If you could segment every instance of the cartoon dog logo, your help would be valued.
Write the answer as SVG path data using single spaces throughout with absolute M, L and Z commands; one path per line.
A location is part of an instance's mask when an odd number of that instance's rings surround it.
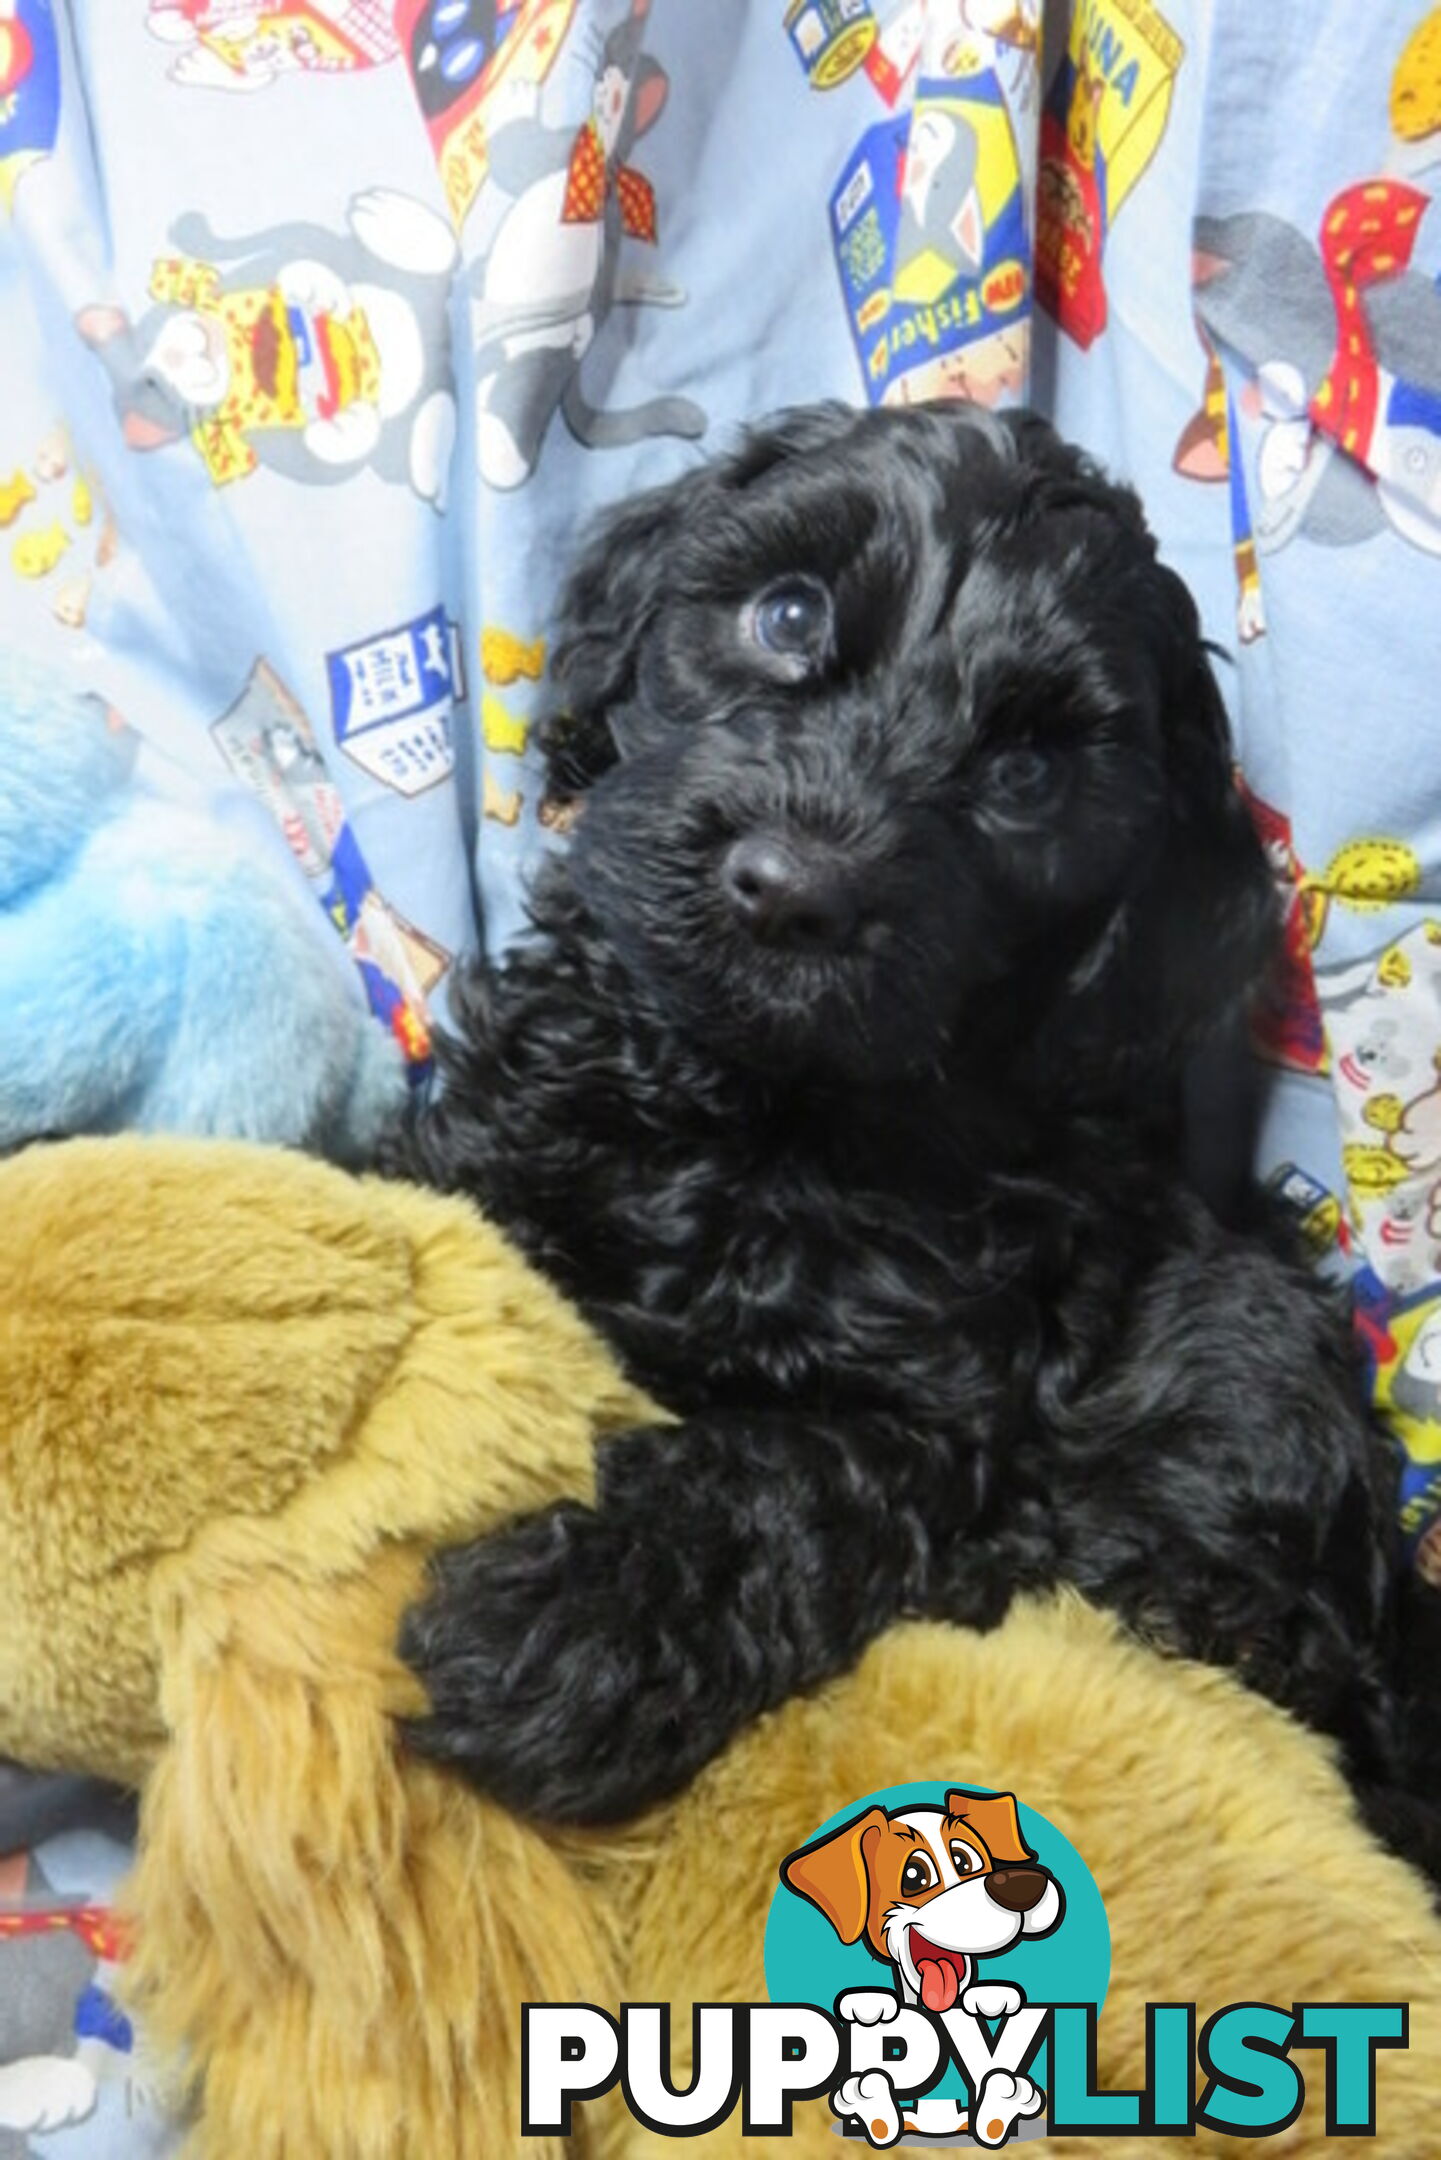
M 1014 1795 L 951 1790 L 944 1803 L 904 1807 L 891 1813 L 876 1805 L 787 1857 L 780 1870 L 783 1883 L 818 1909 L 847 1946 L 864 1939 L 874 1958 L 892 1967 L 896 1991 L 853 1989 L 837 1998 L 838 2015 L 867 2025 L 891 2021 L 904 2004 L 942 2015 L 957 2007 L 968 2016 L 994 2018 L 1014 2014 L 1024 2003 L 1023 1991 L 1008 1982 L 986 1983 L 978 1978 L 977 1962 L 1057 1929 L 1066 1911 L 1062 1886 L 1023 1841 Z M 872 2145 L 893 2144 L 904 2129 L 932 2136 L 969 2132 L 983 2145 L 996 2147 L 1044 2107 L 1044 2093 L 1024 2074 L 992 2070 L 975 2096 L 974 2121 L 952 2100 L 927 2097 L 902 2113 L 884 2069 L 846 2078 L 830 2100 L 836 2115 L 857 2121 Z

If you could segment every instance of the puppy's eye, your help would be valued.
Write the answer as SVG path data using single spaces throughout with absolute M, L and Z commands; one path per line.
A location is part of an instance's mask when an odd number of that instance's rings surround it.
M 989 791 L 1009 804 L 1022 805 L 1038 802 L 1049 792 L 1054 776 L 1054 764 L 1041 750 L 1031 747 L 1017 747 L 997 754 L 988 761 L 985 770 L 986 785 Z
M 825 587 L 816 579 L 800 576 L 785 578 L 765 590 L 747 610 L 748 627 L 755 642 L 768 652 L 793 662 L 810 663 L 822 656 L 830 644 L 832 621 L 831 597 Z
M 903 1893 L 908 1896 L 915 1896 L 934 1886 L 938 1879 L 934 1865 L 925 1854 L 916 1853 L 909 1858 L 903 1870 L 900 1886 Z
M 972 1848 L 960 1841 L 951 1841 L 949 1848 L 951 1858 L 961 1876 L 982 1872 L 984 1864 L 979 1854 Z

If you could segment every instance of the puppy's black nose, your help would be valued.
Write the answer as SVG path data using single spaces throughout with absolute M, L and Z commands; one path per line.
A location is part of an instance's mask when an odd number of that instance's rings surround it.
M 1040 1869 L 1019 1867 L 1007 1870 L 997 1870 L 992 1873 L 987 1888 L 993 1900 L 1008 1911 L 1023 1912 L 1031 1910 L 1043 1896 L 1049 1877 Z
M 796 950 L 837 953 L 850 944 L 859 920 L 858 903 L 845 867 L 829 852 L 806 850 L 771 837 L 749 836 L 735 842 L 726 853 L 721 868 L 722 887 L 731 910 L 759 942 Z

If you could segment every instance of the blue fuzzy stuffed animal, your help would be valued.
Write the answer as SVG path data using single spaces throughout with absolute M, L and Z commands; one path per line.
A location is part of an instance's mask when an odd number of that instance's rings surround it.
M 132 781 L 136 738 L 108 723 L 99 700 L 73 693 L 57 676 L 0 654 L 0 1152 L 37 1137 L 131 1129 L 226 1135 L 297 1146 L 352 1163 L 364 1161 L 405 1097 L 399 1052 L 322 945 L 283 864 L 246 845 L 202 812 L 154 798 Z

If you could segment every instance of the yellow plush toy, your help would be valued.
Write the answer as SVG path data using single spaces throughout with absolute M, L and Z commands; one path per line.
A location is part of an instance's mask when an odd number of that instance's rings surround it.
M 564 1863 L 538 1835 L 396 1749 L 393 1716 L 420 1706 L 391 1644 L 430 1549 L 559 1495 L 591 1492 L 593 1438 L 652 1413 L 571 1311 L 466 1206 L 242 1145 L 124 1138 L 33 1149 L 0 1165 L 0 1751 L 39 1765 L 79 1767 L 144 1783 L 144 1849 L 133 1887 L 132 1991 L 152 2044 L 178 2065 L 199 2111 L 198 2150 L 218 2160 L 304 2155 L 306 2160 L 490 2160 L 520 2120 L 514 2017 L 497 2023 L 494 2004 L 615 1985 L 597 1920 L 570 1897 Z
M 970 1765 L 985 1767 L 979 1782 L 1016 1792 L 1077 1847 L 1097 1880 L 1110 1924 L 1113 1970 L 1099 2029 L 1098 2072 L 1105 2089 L 1136 2090 L 1145 2084 L 1145 2004 L 1194 2001 L 1199 2021 L 1231 2002 L 1410 2002 L 1410 2049 L 1377 2053 L 1378 2138 L 1327 2137 L 1319 2052 L 1303 2051 L 1307 2106 L 1289 2130 L 1253 2143 L 1199 2130 L 1194 2137 L 1046 2138 L 1042 2151 L 1123 2160 L 1254 2152 L 1331 2156 L 1385 2153 L 1421 2160 L 1441 2154 L 1441 1927 L 1424 1881 L 1368 1837 L 1327 1745 L 1217 1671 L 1166 1660 L 1127 1640 L 1111 1618 L 1065 1596 L 1020 1606 L 989 1636 L 922 1623 L 892 1629 L 844 1680 L 756 1725 L 652 1826 L 654 1841 L 639 1861 L 616 1855 L 606 1880 L 607 1904 L 625 1915 L 623 1983 L 628 2001 L 671 2001 L 676 2085 L 688 2083 L 692 2002 L 766 2000 L 761 1942 L 781 1860 L 839 1810 L 871 1791 L 933 1779 L 966 1782 Z M 792 2140 L 772 2147 L 775 2160 L 831 2160 L 838 2149 L 830 2109 L 819 2101 L 797 2105 Z M 607 2100 L 605 2160 L 663 2160 L 688 2148 L 639 2127 Z M 765 2148 L 741 2139 L 739 2115 L 687 2147 L 707 2160 L 741 2160 Z
M 130 1995 L 195 2120 L 194 2152 L 212 2160 L 555 2160 L 653 2160 L 676 2147 L 633 2122 L 614 2094 L 579 2108 L 569 2143 L 520 2137 L 519 2006 L 526 2001 L 674 2001 L 679 2047 L 693 2000 L 764 2000 L 760 1943 L 780 1861 L 838 1809 L 885 1785 L 983 1770 L 1045 1814 L 1087 1858 L 1105 1897 L 1114 1949 L 1099 2068 L 1108 2085 L 1140 2077 L 1147 2000 L 1198 2002 L 1409 1999 L 1412 2046 L 1379 2057 L 1380 2150 L 1441 2157 L 1441 1931 L 1421 1882 L 1367 1839 L 1325 1746 L 1217 1674 L 1162 1662 L 1071 1598 L 1022 1607 L 991 1636 L 917 1624 L 893 1630 L 844 1681 L 761 1722 L 676 1801 L 623 1832 L 558 1835 L 514 1820 L 399 1748 L 394 1718 L 419 1706 L 392 1643 L 429 1551 L 563 1494 L 590 1494 L 593 1444 L 622 1425 L 656 1416 L 574 1314 L 463 1203 L 345 1176 L 297 1157 L 226 1144 L 120 1139 L 33 1149 L 0 1167 L 0 1752 L 134 1779 L 143 1789 L 141 1854 L 131 1887 Z M 1048 2150 L 1125 2155 L 1220 2150 L 1204 2135 L 1183 2139 L 1050 2141 Z M 1315 2100 L 1269 2151 L 1342 2154 Z M 836 2152 L 827 2108 L 797 2109 L 797 2157 Z M 725 2155 L 743 2145 L 734 2119 L 690 2148 Z

